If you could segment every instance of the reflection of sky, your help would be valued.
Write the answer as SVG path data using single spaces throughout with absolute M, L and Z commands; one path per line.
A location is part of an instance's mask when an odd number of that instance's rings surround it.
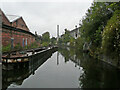
M 9 86 L 9 88 L 14 87 L 31 88 L 79 88 L 77 87 L 82 88 L 106 88 L 111 87 L 115 88 L 116 87 L 120 87 L 119 85 L 120 79 L 119 80 L 120 73 L 115 69 L 117 68 L 111 67 L 111 66 L 96 59 L 91 58 L 86 54 L 80 53 L 84 56 L 81 58 L 80 56 L 80 58 L 76 55 L 75 57 L 74 54 L 70 56 L 67 54 L 70 53 L 71 52 L 64 49 L 59 51 L 60 53 L 57 52 L 55 53 L 45 62 L 36 70 L 34 75 L 30 75 L 28 78 L 23 81 L 22 85 L 18 86 L 15 84 L 14 83 Z M 66 63 L 64 59 L 66 56 L 69 56 L 69 60 Z M 113 77 L 115 78 L 112 78 Z
M 24 80 L 21 86 L 17 86 L 14 84 L 12 84 L 8 87 L 11 88 L 17 87 L 28 88 L 78 88 L 79 86 L 79 78 L 83 72 L 81 67 L 79 70 L 79 67 L 75 67 L 75 63 L 73 63 L 73 62 L 69 60 L 70 61 L 65 63 L 64 57 L 59 53 L 59 57 L 58 55 L 59 60 L 59 64 L 57 66 L 57 53 L 58 52 L 54 53 L 52 57 L 50 58 L 42 65 L 36 70 L 34 75 L 30 75 L 27 79 Z
M 30 29 L 33 33 L 36 31 L 39 33 L 37 34 L 41 34 L 47 31 L 49 31 L 51 35 L 52 36 L 56 36 L 56 25 L 60 24 L 60 34 L 62 34 L 63 33 L 65 28 L 72 29 L 74 29 L 75 25 L 77 25 L 79 24 L 79 20 L 81 20 L 83 16 L 84 16 L 86 11 L 90 6 L 93 0 L 69 0 L 71 1 L 65 0 L 51 0 L 54 2 L 48 2 L 47 0 L 43 2 L 34 2 L 36 1 L 28 2 L 24 2 L 25 0 L 24 1 L 14 2 L 2 2 L 2 10 L 7 14 L 17 15 L 22 16 L 25 21 Z M 15 1 L 17 0 L 13 0 L 11 1 Z M 12 0 L 9 0 L 10 1 Z

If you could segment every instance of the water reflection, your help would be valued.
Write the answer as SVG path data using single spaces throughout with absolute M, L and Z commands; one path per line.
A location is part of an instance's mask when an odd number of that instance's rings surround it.
M 14 85 L 18 85 L 16 86 L 22 85 L 23 81 L 27 78 L 32 74 L 34 75 L 36 70 L 38 70 L 36 69 L 42 65 L 42 64 L 48 60 L 48 58 L 50 58 L 55 51 L 56 53 L 56 49 L 52 49 L 54 50 L 51 50 L 47 52 L 45 52 L 41 54 L 35 56 L 31 58 L 29 58 L 29 62 L 27 62 L 25 66 L 21 66 L 21 68 L 20 69 L 8 70 L 2 70 L 2 89 L 4 90 L 8 88 L 9 85 L 10 87 L 10 84 L 14 83 Z
M 65 48 L 63 49 L 59 49 L 59 51 L 65 58 L 65 62 L 69 61 L 70 60 L 74 62 L 75 63 L 75 67 L 80 67 L 78 68 L 82 67 L 82 69 L 84 72 L 79 78 L 79 87 L 84 88 L 120 88 L 120 80 L 119 75 L 120 77 L 120 71 L 116 69 L 116 68 L 109 65 L 103 62 L 96 59 L 94 59 L 87 54 L 85 53 L 83 53 L 72 48 L 69 49 Z
M 32 88 L 120 88 L 119 84 L 120 82 L 120 77 L 119 79 L 120 73 L 120 71 L 119 71 L 115 68 L 107 64 L 96 59 L 94 59 L 87 54 L 85 53 L 83 53 L 73 48 L 59 48 L 57 52 L 55 53 L 54 53 L 56 50 L 51 51 L 47 53 L 47 52 L 43 54 L 36 56 L 35 56 L 29 60 L 31 61 L 26 66 L 24 69 L 17 70 L 7 71 L 3 71 L 3 85 L 4 89 L 8 88 L 9 87 L 7 86 L 12 87 L 11 84 L 17 85 L 15 87 L 19 86 L 23 88 L 27 87 Z M 34 76 L 29 76 L 32 74 Z M 26 78 L 26 82 L 25 80 Z
M 57 65 L 59 65 L 59 52 L 57 52 Z

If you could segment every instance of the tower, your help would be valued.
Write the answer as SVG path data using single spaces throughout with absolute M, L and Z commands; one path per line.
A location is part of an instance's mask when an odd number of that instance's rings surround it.
M 57 43 L 58 45 L 59 37 L 59 25 L 57 25 Z

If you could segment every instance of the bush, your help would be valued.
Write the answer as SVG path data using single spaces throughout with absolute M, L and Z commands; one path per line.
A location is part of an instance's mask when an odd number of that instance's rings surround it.
M 70 46 L 75 46 L 75 40 L 72 36 L 70 39 Z
M 37 43 L 37 42 L 32 43 L 30 46 L 28 46 L 24 47 L 28 49 L 29 47 L 29 49 L 34 48 L 38 48 L 39 47 Z
M 102 41 L 102 50 L 104 54 L 110 53 L 108 54 L 115 52 L 116 50 L 117 52 L 120 47 L 119 44 L 120 46 L 120 40 L 119 42 L 120 38 L 119 35 L 120 37 L 120 10 L 116 10 L 114 14 L 108 22 L 103 32 L 102 38 L 103 36 Z
M 11 45 L 10 44 L 6 46 L 2 46 L 2 52 L 7 52 L 11 50 Z
M 83 50 L 83 46 L 84 42 L 83 38 L 80 37 L 76 39 L 75 45 L 78 50 Z
M 48 42 L 43 42 L 42 44 L 43 48 L 45 45 L 45 47 L 50 45 L 49 44 Z
M 17 45 L 13 48 L 16 50 L 19 50 L 23 48 L 21 47 L 20 43 L 16 44 Z

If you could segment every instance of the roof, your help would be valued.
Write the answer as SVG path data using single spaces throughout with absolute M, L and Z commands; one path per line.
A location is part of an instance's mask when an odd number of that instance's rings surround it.
M 20 17 L 21 19 L 21 16 L 13 15 L 6 15 L 9 21 L 12 22 L 13 22 L 19 19 Z
M 76 28 L 72 30 L 71 29 L 70 33 L 75 32 L 80 28 Z

